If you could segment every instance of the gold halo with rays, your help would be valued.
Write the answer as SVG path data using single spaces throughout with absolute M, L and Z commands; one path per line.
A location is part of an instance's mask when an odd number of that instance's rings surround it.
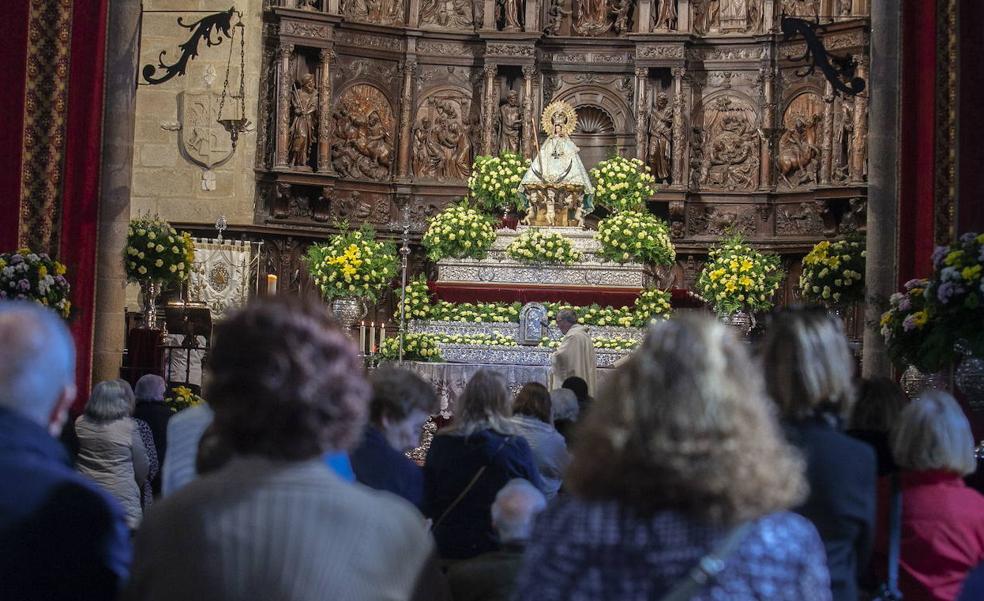
M 543 111 L 541 121 L 541 127 L 546 134 L 552 135 L 554 118 L 562 119 L 562 134 L 566 136 L 572 135 L 576 128 L 577 124 L 577 114 L 575 110 L 571 105 L 564 101 L 556 101 L 549 104 Z

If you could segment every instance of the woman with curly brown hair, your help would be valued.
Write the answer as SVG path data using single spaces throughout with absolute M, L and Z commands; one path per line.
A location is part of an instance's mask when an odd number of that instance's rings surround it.
M 820 538 L 807 520 L 784 511 L 801 500 L 806 492 L 802 460 L 783 438 L 756 370 L 743 347 L 723 326 L 708 318 L 682 317 L 652 326 L 642 347 L 610 377 L 579 433 L 566 483 L 573 495 L 558 499 L 538 520 L 519 578 L 515 599 L 549 601 L 661 599 L 672 593 L 688 599 L 823 601 L 831 598 Z
M 427 579 L 419 578 L 434 547 L 421 516 L 403 499 L 343 481 L 326 467 L 321 457 L 328 451 L 345 451 L 355 443 L 366 422 L 370 389 L 352 344 L 329 318 L 324 305 L 264 298 L 218 324 L 210 358 L 206 393 L 214 412 L 215 435 L 233 457 L 218 470 L 190 483 L 154 507 L 138 533 L 132 576 L 125 598 L 147 601 L 177 599 L 243 600 L 248 599 L 408 599 Z

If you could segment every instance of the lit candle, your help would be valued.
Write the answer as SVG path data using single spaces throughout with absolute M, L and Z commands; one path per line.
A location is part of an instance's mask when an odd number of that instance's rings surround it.
M 374 353 L 376 328 L 374 322 L 371 322 L 370 327 L 369 349 L 369 353 L 372 354 Z
M 366 327 L 364 321 L 360 321 L 360 354 L 366 354 Z
M 267 293 L 270 295 L 277 295 L 277 276 L 271 274 L 267 276 Z
M 384 321 L 381 326 L 380 336 L 379 343 L 381 349 L 381 347 L 386 334 L 386 324 Z

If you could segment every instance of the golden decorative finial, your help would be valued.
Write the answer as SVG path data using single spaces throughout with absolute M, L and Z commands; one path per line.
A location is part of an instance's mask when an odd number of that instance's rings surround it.
M 549 135 L 553 135 L 553 130 L 555 125 L 561 125 L 561 135 L 566 136 L 572 135 L 576 128 L 577 122 L 577 115 L 575 110 L 571 105 L 564 101 L 555 101 L 550 104 L 544 109 L 541 120 L 541 126 L 544 132 Z

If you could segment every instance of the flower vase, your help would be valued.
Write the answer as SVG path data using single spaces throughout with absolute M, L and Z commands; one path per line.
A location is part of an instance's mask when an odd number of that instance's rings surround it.
M 751 330 L 755 325 L 755 319 L 751 314 L 744 311 L 738 311 L 732 314 L 719 316 L 723 324 L 735 330 L 740 337 L 747 337 Z
M 140 283 L 143 317 L 144 327 L 153 330 L 158 328 L 157 302 L 163 287 L 162 282 L 158 280 L 142 280 Z
M 332 315 L 339 323 L 343 328 L 347 334 L 357 321 L 363 318 L 367 314 L 367 309 L 362 299 L 354 297 L 342 297 L 333 299 L 330 303 L 330 308 Z
M 910 365 L 904 372 L 900 380 L 900 384 L 903 390 L 910 399 L 915 399 L 924 392 L 931 390 L 946 390 L 946 378 L 942 372 L 925 373 L 921 371 L 914 365 Z
M 976 412 L 984 411 L 984 360 L 969 354 L 965 354 L 958 364 L 954 374 L 954 382 L 957 388 L 966 396 L 969 407 Z

